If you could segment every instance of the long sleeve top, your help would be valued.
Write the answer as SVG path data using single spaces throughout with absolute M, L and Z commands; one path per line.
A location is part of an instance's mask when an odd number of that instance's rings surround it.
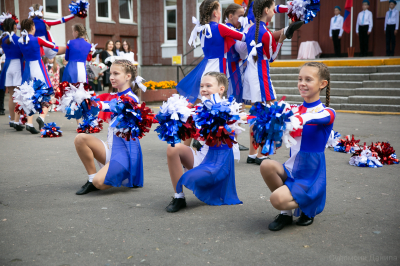
M 367 10 L 363 11 L 362 11 L 358 14 L 356 28 L 356 33 L 359 33 L 359 26 L 362 26 L 369 25 L 368 32 L 371 32 L 373 27 L 373 16 L 371 11 Z
M 387 24 L 388 25 L 395 25 L 395 30 L 398 30 L 399 26 L 399 10 L 395 9 L 391 10 L 390 8 L 389 11 L 386 12 L 384 28 L 384 31 L 386 31 Z
M 331 18 L 329 34 L 330 37 L 332 37 L 332 31 L 335 30 L 340 30 L 339 37 L 341 37 L 343 33 L 343 24 L 344 20 L 342 16 L 340 14 Z

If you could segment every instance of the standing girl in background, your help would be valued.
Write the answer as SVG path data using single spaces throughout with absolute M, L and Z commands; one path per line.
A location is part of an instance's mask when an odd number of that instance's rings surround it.
M 194 45 L 197 37 L 197 33 L 200 32 L 201 45 L 204 53 L 204 59 L 183 79 L 178 83 L 177 88 L 178 92 L 187 98 L 190 102 L 194 103 L 199 96 L 201 78 L 205 73 L 214 72 L 226 73 L 226 61 L 225 54 L 228 50 L 225 38 L 244 41 L 246 35 L 219 23 L 221 16 L 221 7 L 218 1 L 214 0 L 204 0 L 200 6 L 200 22 L 196 21 L 196 25 L 192 32 L 191 36 L 189 40 L 189 45 Z
M 72 34 L 75 39 L 68 41 L 65 55 L 65 59 L 68 63 L 65 70 L 63 74 L 62 81 L 66 81 L 70 83 L 87 82 L 86 67 L 86 61 L 91 61 L 92 58 L 91 53 L 91 44 L 84 39 L 87 35 L 85 27 L 79 23 L 72 26 Z
M 141 146 L 138 138 L 127 141 L 125 139 L 115 136 L 113 130 L 114 128 L 110 126 L 108 130 L 107 143 L 104 142 L 90 134 L 81 133 L 77 135 L 74 142 L 78 154 L 88 174 L 88 180 L 76 194 L 81 195 L 98 190 L 104 190 L 113 187 L 119 187 L 122 185 L 128 187 L 143 187 L 143 164 Z M 129 60 L 117 60 L 112 64 L 110 72 L 111 74 L 110 79 L 112 84 L 118 91 L 118 98 L 123 95 L 130 97 L 136 102 L 140 102 L 136 95 L 139 89 L 139 84 L 135 83 L 136 77 L 136 68 Z M 101 111 L 110 112 L 108 102 L 105 101 L 101 102 Z M 101 168 L 97 173 L 94 158 L 98 161 Z
M 21 22 L 21 37 L 18 41 L 18 43 L 25 60 L 25 67 L 22 78 L 22 83 L 27 82 L 31 80 L 37 79 L 43 81 L 48 87 L 52 87 L 52 85 L 48 73 L 47 68 L 44 64 L 42 60 L 41 55 L 43 51 L 43 47 L 47 47 L 57 53 L 58 47 L 53 43 L 39 37 L 34 37 L 35 31 L 35 25 L 32 19 L 26 19 Z M 42 107 L 43 112 L 36 120 L 39 125 L 40 130 L 44 125 L 45 118 L 48 111 L 48 107 Z M 33 127 L 33 126 L 29 121 L 26 125 L 27 129 Z
M 5 90 L 6 87 L 10 94 L 9 103 L 8 103 L 11 120 L 10 122 L 10 126 L 15 128 L 18 131 L 22 131 L 24 127 L 19 121 L 20 115 L 14 112 L 15 106 L 12 95 L 15 89 L 22 84 L 23 60 L 23 55 L 18 44 L 19 37 L 15 34 L 17 30 L 17 26 L 15 21 L 11 18 L 9 18 L 4 20 L 2 27 L 3 27 L 3 33 L 1 36 L 1 45 L 4 52 L 6 56 L 6 61 L 3 68 L 1 72 L 0 81 L 0 90 Z M 32 123 L 33 117 L 28 117 L 28 124 L 32 125 L 31 127 L 27 127 L 25 128 L 33 134 L 37 134 L 40 132 L 34 128 Z
M 52 36 L 50 32 L 50 27 L 53 26 L 65 23 L 76 16 L 72 14 L 57 20 L 47 20 L 43 19 L 44 15 L 42 11 L 44 7 L 39 4 L 33 4 L 30 8 L 29 17 L 27 18 L 32 18 L 35 25 L 36 30 L 34 36 L 37 37 L 41 37 L 50 42 L 54 42 Z M 47 47 L 43 47 L 44 55 L 48 58 L 52 58 L 58 54 L 65 54 L 65 47 L 59 47 L 59 50 L 57 52 Z
M 114 51 L 114 44 L 112 40 L 108 40 L 105 45 L 105 50 L 102 51 L 100 55 L 101 62 L 105 64 L 105 61 L 107 57 L 111 56 L 115 56 L 117 55 Z M 103 81 L 103 88 L 105 91 L 105 87 L 109 87 L 108 92 L 109 93 L 113 92 L 113 89 L 110 83 L 110 71 L 109 69 L 104 72 Z
M 273 0 L 256 0 L 254 3 L 254 7 L 253 11 L 255 16 L 256 22 L 249 30 L 246 36 L 246 41 L 249 54 L 248 62 L 245 75 L 243 94 L 243 99 L 251 101 L 252 103 L 259 102 L 270 102 L 276 100 L 275 92 L 272 85 L 269 69 L 270 68 L 269 64 L 273 62 L 277 57 L 282 44 L 286 37 L 282 30 L 278 43 L 276 43 L 275 39 L 266 25 L 271 20 L 275 13 L 275 4 Z M 253 138 L 251 134 L 253 128 L 250 128 L 250 148 L 249 155 L 247 159 L 247 163 L 254 163 L 261 164 L 262 161 L 269 158 L 268 156 L 263 156 L 257 153 L 252 144 Z
M 303 65 L 300 71 L 298 81 L 298 89 L 304 100 L 303 104 L 299 108 L 299 113 L 298 113 L 289 118 L 293 124 L 303 126 L 301 136 L 295 137 L 297 144 L 291 147 L 290 152 L 290 157 L 283 165 L 277 161 L 269 160 L 262 162 L 260 169 L 261 174 L 265 182 L 271 191 L 270 201 L 274 208 L 282 211 L 269 226 L 269 230 L 276 231 L 280 230 L 285 226 L 291 224 L 293 220 L 292 215 L 292 209 L 298 208 L 294 216 L 299 216 L 301 210 L 301 214 L 296 224 L 302 226 L 307 226 L 312 224 L 315 216 L 323 211 L 326 199 L 326 166 L 324 150 L 332 129 L 335 118 L 335 111 L 329 107 L 330 97 L 330 74 L 326 65 L 318 62 L 310 62 Z M 320 92 L 326 88 L 326 106 L 321 103 L 320 98 Z

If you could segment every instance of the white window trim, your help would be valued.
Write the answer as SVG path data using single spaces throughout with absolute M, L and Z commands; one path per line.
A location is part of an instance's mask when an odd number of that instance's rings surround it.
M 99 17 L 98 14 L 98 0 L 96 0 L 96 22 L 103 22 L 110 23 L 114 23 L 116 22 L 112 20 L 112 15 L 111 4 L 111 0 L 108 0 L 108 10 L 109 16 L 107 17 Z
M 164 0 L 164 43 L 163 45 L 171 44 L 172 46 L 173 44 L 177 45 L 178 33 L 178 21 L 177 23 L 178 13 L 177 6 L 166 6 L 166 0 Z M 167 40 L 167 28 L 168 30 L 167 23 L 167 11 L 170 10 L 175 10 L 176 12 L 176 40 Z
M 61 4 L 61 0 L 58 0 L 58 11 L 57 13 L 46 11 L 46 0 L 43 0 L 43 9 L 45 18 L 54 19 L 60 19 L 62 16 Z
M 119 14 L 119 22 L 125 24 L 136 24 L 136 25 L 138 24 L 133 21 L 133 11 L 132 13 L 133 7 L 132 7 L 133 5 L 132 0 L 129 0 L 128 2 L 129 8 L 129 17 L 130 17 L 129 19 L 125 19 L 120 17 L 120 11 Z M 119 2 L 118 4 L 118 12 L 119 10 Z

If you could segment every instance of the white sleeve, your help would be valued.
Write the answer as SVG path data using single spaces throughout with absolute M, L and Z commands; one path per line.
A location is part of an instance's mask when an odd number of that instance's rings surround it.
M 386 28 L 388 20 L 388 12 L 386 12 L 384 26 L 384 31 L 386 31 Z
M 247 46 L 246 42 L 236 41 L 235 46 L 235 50 L 239 53 L 240 57 L 242 60 L 246 58 L 248 54 L 247 47 Z
M 344 18 L 343 17 L 339 18 L 341 19 L 341 23 L 339 37 L 341 37 L 343 33 L 343 28 Z
M 356 28 L 356 32 L 358 35 L 359 31 L 359 18 L 360 14 L 359 13 L 357 17 Z
M 332 37 L 332 29 L 333 25 L 331 24 L 333 24 L 332 19 L 331 17 L 330 26 L 329 33 L 329 37 Z
M 368 32 L 371 32 L 373 27 L 373 17 L 372 12 L 369 12 L 370 16 L 369 15 L 370 19 L 370 20 Z

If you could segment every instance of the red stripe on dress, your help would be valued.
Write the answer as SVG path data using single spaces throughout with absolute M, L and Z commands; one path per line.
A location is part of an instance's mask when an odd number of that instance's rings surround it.
M 333 123 L 335 118 L 335 115 L 332 110 L 328 109 L 326 109 L 330 114 L 330 120 L 328 124 L 329 125 Z
M 270 101 L 271 100 L 270 89 L 268 81 L 268 77 L 267 62 L 266 60 L 261 60 L 262 68 L 262 72 L 263 78 L 262 76 L 262 81 L 264 85 L 264 89 L 265 93 L 266 101 Z

